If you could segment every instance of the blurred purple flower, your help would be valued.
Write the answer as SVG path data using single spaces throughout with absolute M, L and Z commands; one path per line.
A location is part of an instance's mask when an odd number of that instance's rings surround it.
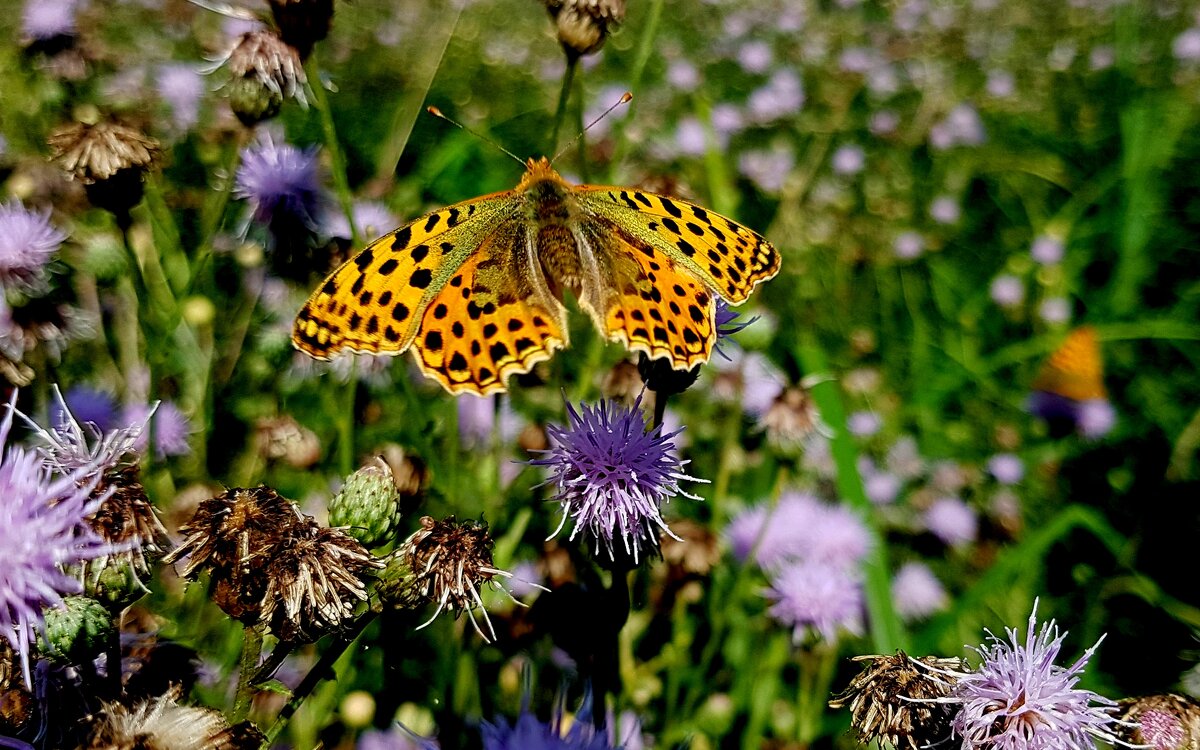
M 843 72 L 865 74 L 883 62 L 877 51 L 869 47 L 849 47 L 843 51 L 839 59 L 839 65 Z
M 1060 263 L 1064 257 L 1065 247 L 1063 241 L 1059 238 L 1048 235 L 1039 235 L 1032 243 L 1030 253 L 1035 262 L 1041 265 L 1050 265 Z
M 137 450 L 145 452 L 151 435 L 153 435 L 156 456 L 161 459 L 171 456 L 187 455 L 191 450 L 188 440 L 191 430 L 189 420 L 175 404 L 169 401 L 161 401 L 155 407 L 148 405 L 127 407 L 124 414 L 124 422 L 129 425 L 146 425 L 135 445 Z
M 834 642 L 841 630 L 857 636 L 862 633 L 863 597 L 860 582 L 857 575 L 844 567 L 816 561 L 796 561 L 784 567 L 772 576 L 766 596 L 773 601 L 767 612 L 781 624 L 793 628 L 793 640 L 800 643 L 812 636 Z
M 45 41 L 60 36 L 74 36 L 76 32 L 76 13 L 78 9 L 78 0 L 26 0 L 22 16 L 21 30 L 23 38 L 36 41 Z
M 386 206 L 377 201 L 356 201 L 352 208 L 355 227 L 363 241 L 370 242 L 393 230 L 399 225 L 398 221 Z M 349 241 L 353 239 L 350 223 L 344 211 L 337 207 L 325 211 L 321 224 L 322 232 L 331 237 Z
M 860 563 L 871 547 L 871 535 L 861 520 L 853 511 L 838 505 L 830 505 L 807 493 L 785 492 L 773 508 L 761 505 L 746 509 L 734 517 L 726 528 L 724 534 L 736 559 L 744 562 L 754 549 L 754 561 L 764 569 L 776 568 L 792 560 L 815 561 L 852 569 Z
M 530 561 L 523 561 L 516 564 L 511 570 L 512 577 L 507 582 L 509 592 L 515 597 L 523 599 L 540 591 L 544 583 L 544 578 L 537 563 Z
M 781 68 L 774 73 L 765 85 L 751 92 L 747 100 L 747 109 L 752 120 L 759 124 L 768 124 L 796 114 L 802 109 L 805 99 L 803 83 L 796 71 L 790 68 Z
M 990 286 L 990 295 L 994 303 L 1002 307 L 1017 307 L 1024 301 L 1025 291 L 1023 282 L 1017 277 L 1011 274 L 1001 274 L 994 278 Z
M 1100 45 L 1092 49 L 1089 58 L 1089 66 L 1092 71 L 1101 71 L 1110 68 L 1114 65 L 1116 56 L 1114 48 L 1109 45 Z
M 109 492 L 90 498 L 98 480 L 98 474 L 89 481 L 80 481 L 95 468 L 87 465 L 76 472 L 54 477 L 46 459 L 38 453 L 7 445 L 15 409 L 10 401 L 0 426 L 0 449 L 4 450 L 0 465 L 0 495 L 4 500 L 0 521 L 0 632 L 20 657 L 26 688 L 32 685 L 29 663 L 31 649 L 37 635 L 44 627 L 44 609 L 61 605 L 64 595 L 80 593 L 83 588 L 78 575 L 65 573 L 63 567 L 113 554 L 115 549 L 100 538 L 85 521 L 109 497 Z
M 542 484 L 552 484 L 557 491 L 554 500 L 561 505 L 562 519 L 554 535 L 559 533 L 570 517 L 574 522 L 570 540 L 583 533 L 594 538 L 597 553 L 602 550 L 612 558 L 618 554 L 613 542 L 618 538 L 623 551 L 639 561 L 645 548 L 656 549 L 660 532 L 672 534 L 661 516 L 661 505 L 678 496 L 700 500 L 679 487 L 680 481 L 706 481 L 684 474 L 683 469 L 688 462 L 678 459 L 672 440 L 677 433 L 663 433 L 661 426 L 647 431 L 639 397 L 631 408 L 603 400 L 595 408 L 584 404 L 579 411 L 567 403 L 568 423 L 566 427 L 551 424 L 546 429 L 554 447 L 541 453 L 545 457 L 530 461 L 531 465 L 548 467 L 551 476 Z
M 1006 98 L 1012 96 L 1015 92 L 1015 81 L 1014 77 L 1010 72 L 1002 70 L 995 70 L 988 74 L 985 86 L 987 93 L 996 98 Z
M 916 478 L 925 472 L 925 462 L 921 455 L 915 438 L 909 435 L 903 435 L 890 447 L 885 457 L 885 465 L 887 470 L 895 474 L 903 480 Z
M 1019 642 L 1016 628 L 1006 628 L 1007 642 L 988 632 L 989 643 L 973 648 L 983 660 L 976 670 L 959 674 L 953 688 L 953 697 L 961 706 L 953 721 L 954 734 L 963 739 L 963 747 L 1003 750 L 1068 750 L 1093 746 L 1096 738 L 1112 743 L 1115 739 L 1111 732 L 1115 702 L 1088 690 L 1078 688 L 1077 683 L 1103 637 L 1070 666 L 1065 668 L 1056 664 L 1066 633 L 1060 634 L 1054 619 L 1036 629 L 1036 601 L 1028 622 L 1025 643 Z
M 872 411 L 856 411 L 849 415 L 847 419 L 847 429 L 853 435 L 860 438 L 868 438 L 877 434 L 882 427 L 882 421 L 878 414 Z
M 738 348 L 731 351 L 721 359 L 710 359 L 710 366 L 722 376 L 716 378 L 713 393 L 714 397 L 726 401 L 735 401 L 740 395 L 742 408 L 747 415 L 761 419 L 784 390 L 785 375 L 761 352 L 748 352 Z
M 897 612 L 903 620 L 910 621 L 922 619 L 946 607 L 949 601 L 945 589 L 930 569 L 925 564 L 914 561 L 905 564 L 895 573 L 891 587 L 892 595 Z
M 958 201 L 952 197 L 943 195 L 935 198 L 931 203 L 929 209 L 929 214 L 932 219 L 941 224 L 954 224 L 958 222 L 961 217 L 961 209 Z
M 1012 485 L 1018 483 L 1024 478 L 1025 472 L 1024 464 L 1019 457 L 1010 453 L 1001 453 L 993 456 L 988 460 L 987 467 L 988 471 L 1001 485 Z
M 29 293 L 39 293 L 45 290 L 47 264 L 51 258 L 68 236 L 50 223 L 50 210 L 36 211 L 27 209 L 18 201 L 14 199 L 0 205 L 0 287 L 14 288 Z
M 587 123 L 594 123 L 588 131 L 596 138 L 601 138 L 607 135 L 611 130 L 612 125 L 626 118 L 629 111 L 627 107 L 618 107 L 597 122 L 595 122 L 604 112 L 621 98 L 629 89 L 628 84 L 618 82 L 604 86 L 591 98 L 591 102 L 585 109 L 583 121 Z M 560 70 L 555 74 L 554 78 L 560 78 L 562 74 Z M 598 60 L 602 56 L 590 56 Z M 590 59 L 585 56 L 585 60 Z
M 243 150 L 241 163 L 235 177 L 234 196 L 250 201 L 256 221 L 267 224 L 282 217 L 297 220 L 314 229 L 318 220 L 321 198 L 318 170 L 317 152 L 315 148 L 302 150 L 286 143 L 277 146 L 269 135 L 263 135 L 257 143 Z
M 795 163 L 794 152 L 787 146 L 763 150 L 749 150 L 742 153 L 738 161 L 739 171 L 761 190 L 768 193 L 775 193 L 781 190 Z
M 864 491 L 868 499 L 876 505 L 891 504 L 896 500 L 902 487 L 900 479 L 891 473 L 883 471 L 875 471 L 864 476 Z
M 936 149 L 943 150 L 957 146 L 973 146 L 982 144 L 986 139 L 985 129 L 977 111 L 970 104 L 960 104 L 950 111 L 945 118 L 931 127 L 929 136 L 931 145 Z
M 683 156 L 694 157 L 702 156 L 707 151 L 707 135 L 704 125 L 696 118 L 689 115 L 680 120 L 675 133 L 675 144 L 678 148 L 679 154 Z
M 700 74 L 694 65 L 685 60 L 674 60 L 669 64 L 666 75 L 667 80 L 671 87 L 680 92 L 687 93 L 695 90 L 700 84 Z
M 1172 53 L 1177 60 L 1183 62 L 1193 62 L 1200 61 L 1200 27 L 1191 27 L 1176 36 L 1172 44 Z
M 480 728 L 484 750 L 614 750 L 606 734 L 595 731 L 592 719 L 592 700 L 590 692 L 585 696 L 583 705 L 570 725 L 570 729 L 563 733 L 563 706 L 557 705 L 549 723 L 543 723 L 526 710 L 522 710 L 514 724 L 510 726 L 502 716 L 493 722 L 483 721 Z
M 158 94 L 170 107 L 174 126 L 178 131 L 186 131 L 196 124 L 199 118 L 200 104 L 206 90 L 199 66 L 187 63 L 169 63 L 160 68 L 156 77 L 155 83 Z
M 1106 435 L 1112 430 L 1116 423 L 1117 414 L 1111 403 L 1106 399 L 1090 399 L 1079 403 L 1077 417 L 1078 430 L 1083 437 L 1090 439 L 1097 439 Z
M 948 496 L 934 500 L 924 514 L 924 522 L 927 529 L 948 546 L 958 546 L 974 541 L 978 533 L 978 518 L 975 510 L 957 497 Z
M 246 34 L 257 31 L 264 28 L 262 22 L 252 19 L 226 15 L 221 15 L 221 22 L 223 36 L 233 39 L 238 38 Z
M 711 122 L 715 132 L 720 136 L 727 137 L 744 129 L 745 125 L 745 119 L 741 111 L 736 105 L 729 103 L 719 103 L 713 106 L 711 114 Z
M 73 386 L 66 391 L 64 399 L 66 408 L 82 424 L 92 423 L 100 432 L 105 432 L 117 426 L 118 417 L 116 400 L 109 393 L 84 386 Z M 61 425 L 68 416 L 61 403 L 54 403 L 50 410 L 50 425 Z
M 1060 297 L 1048 297 L 1043 300 L 1038 309 L 1038 314 L 1046 323 L 1055 324 L 1061 324 L 1069 321 L 1071 314 L 1071 304 L 1066 298 Z
M 909 231 L 902 233 L 895 238 L 893 245 L 893 252 L 896 257 L 902 260 L 911 260 L 917 258 L 924 252 L 925 246 L 924 238 L 916 232 Z
M 1110 401 L 1102 398 L 1078 401 L 1048 391 L 1034 391 L 1030 395 L 1025 408 L 1032 414 L 1048 422 L 1066 421 L 1074 425 L 1079 434 L 1088 439 L 1098 439 L 1108 434 L 1115 425 L 1117 417 L 1116 412 Z
M 742 321 L 737 320 L 742 314 L 738 311 L 733 309 L 723 300 L 717 301 L 714 319 L 716 331 L 716 339 L 714 343 L 714 351 L 728 362 L 733 362 L 721 348 L 723 343 L 733 343 L 731 337 L 757 321 L 760 317 L 756 316 Z
M 372 730 L 365 732 L 360 736 L 356 745 L 356 750 L 439 750 L 440 746 L 437 740 L 419 737 L 403 726 L 396 726 L 387 731 Z
M 877 136 L 884 136 L 894 134 L 900 123 L 900 118 L 898 114 L 890 110 L 881 110 L 873 113 L 870 118 L 868 126 L 871 133 Z
M 496 398 L 491 396 L 482 397 L 471 394 L 464 394 L 456 400 L 460 444 L 465 448 L 482 448 L 490 444 L 493 438 L 493 432 L 497 427 Z M 517 437 L 522 427 L 522 420 L 510 407 L 507 399 L 502 402 L 499 419 L 497 439 L 502 443 L 509 443 Z
M 758 40 L 753 40 L 742 44 L 737 53 L 738 63 L 745 72 L 757 74 L 766 72 L 773 61 L 773 55 L 770 45 L 764 41 Z
M 855 144 L 847 144 L 839 147 L 831 157 L 831 167 L 836 174 L 845 175 L 854 175 L 862 171 L 865 166 L 865 154 L 862 148 Z

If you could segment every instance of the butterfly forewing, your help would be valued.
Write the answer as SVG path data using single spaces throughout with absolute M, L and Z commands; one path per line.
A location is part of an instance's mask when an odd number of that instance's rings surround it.
M 619 187 L 579 186 L 576 191 L 580 202 L 586 209 L 619 225 L 643 242 L 658 249 L 698 276 L 728 303 L 737 304 L 745 300 L 756 285 L 775 276 L 780 267 L 780 258 L 776 249 L 759 234 L 732 220 L 684 200 Z
M 416 337 L 419 321 L 430 300 L 495 227 L 516 209 L 511 192 L 482 197 L 429 213 L 382 237 L 330 274 L 311 296 L 293 323 L 293 343 L 314 358 L 329 359 L 344 350 L 372 353 L 396 353 L 404 351 Z
M 1053 352 L 1043 365 L 1032 385 L 1034 389 L 1053 393 L 1078 401 L 1107 398 L 1107 392 L 1103 382 L 1103 362 L 1096 330 L 1090 326 L 1082 326 L 1069 333 L 1057 350 Z

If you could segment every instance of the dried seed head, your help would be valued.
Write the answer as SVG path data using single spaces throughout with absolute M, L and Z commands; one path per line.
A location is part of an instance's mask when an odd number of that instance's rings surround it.
M 194 579 L 200 569 L 208 571 L 212 580 L 214 601 L 229 615 L 244 622 L 253 622 L 259 619 L 263 598 L 268 582 L 266 569 L 293 527 L 303 519 L 295 505 L 267 486 L 250 489 L 231 489 L 219 496 L 202 502 L 191 520 L 180 529 L 185 536 L 184 542 L 163 559 L 168 565 L 187 556 L 188 561 L 181 574 Z
M 130 565 L 138 575 L 148 575 L 152 563 L 161 557 L 170 544 L 168 535 L 140 480 L 140 467 L 135 463 L 122 463 L 105 472 L 92 496 L 99 496 L 111 489 L 111 493 L 88 522 L 99 536 L 123 551 L 102 560 L 90 562 L 88 569 L 94 572 L 107 564 Z
M 956 706 L 937 701 L 948 696 L 956 679 L 946 671 L 962 672 L 964 668 L 961 660 L 955 658 L 945 659 L 931 656 L 915 659 L 900 651 L 891 656 L 872 655 L 855 657 L 853 661 L 865 663 L 863 669 L 840 695 L 828 702 L 831 708 L 849 707 L 852 716 L 851 723 L 863 744 L 876 740 L 890 745 L 897 750 L 918 750 L 947 740 L 951 734 L 951 723 Z
M 323 528 L 310 519 L 292 526 L 288 540 L 276 550 L 266 572 L 268 582 L 264 595 L 260 621 L 283 641 L 293 643 L 310 642 L 335 629 L 354 616 L 356 604 L 367 600 L 367 590 L 363 578 L 366 570 L 382 568 L 383 564 L 375 560 L 359 542 L 337 529 Z
M 821 420 L 816 404 L 808 390 L 801 386 L 786 388 L 777 398 L 760 420 L 760 426 L 765 431 L 768 443 L 781 453 L 792 454 L 800 452 L 814 435 L 826 433 L 828 429 Z
M 1146 747 L 1155 750 L 1197 750 L 1200 746 L 1200 703 L 1189 697 L 1173 694 L 1163 694 L 1119 701 L 1119 711 L 1116 716 L 1115 733 L 1118 738 L 1134 746 Z
M 412 575 L 408 580 L 408 592 L 395 597 L 396 601 L 410 600 L 414 595 L 438 605 L 427 626 L 445 609 L 468 613 L 477 632 L 485 639 L 495 639 L 495 634 L 483 605 L 479 590 L 497 576 L 512 577 L 510 573 L 494 568 L 492 557 L 493 541 L 484 522 L 469 521 L 459 522 L 452 516 L 439 522 L 426 515 L 421 520 L 421 529 L 411 535 L 397 552 Z M 481 610 L 490 634 L 484 635 L 471 612 L 477 605 Z
M 307 59 L 314 44 L 326 38 L 330 29 L 334 9 L 332 0 L 269 0 L 271 11 L 283 41 L 295 48 L 301 60 Z
M 625 20 L 625 0 L 544 0 L 548 11 L 555 22 L 559 41 L 570 58 L 597 52 L 603 45 L 609 33 Z
M 627 406 L 631 406 L 644 391 L 645 387 L 639 369 L 639 365 L 628 359 L 622 359 L 605 374 L 601 384 L 601 392 L 605 398 L 616 401 Z
M 157 165 L 161 155 L 161 148 L 159 142 L 134 128 L 111 121 L 101 121 L 94 123 L 76 123 L 56 129 L 48 138 L 52 159 L 64 172 L 83 185 L 92 204 L 122 218 L 141 200 L 143 174 Z
M 271 30 L 257 30 L 244 34 L 225 58 L 230 78 L 225 86 L 233 112 L 244 125 L 250 127 L 277 114 L 285 99 L 294 97 L 302 106 L 307 104 L 304 91 L 307 80 L 298 52 Z
M 262 418 L 255 423 L 255 446 L 260 456 L 270 461 L 281 461 L 294 468 L 306 468 L 316 463 L 320 457 L 320 441 L 315 433 L 297 422 L 294 418 L 288 415 Z
M 213 709 L 178 705 L 179 693 L 173 689 L 163 696 L 142 702 L 131 708 L 117 703 L 107 704 L 94 718 L 85 750 L 252 750 L 261 746 L 266 738 L 251 725 L 244 723 L 231 728 L 219 712 Z
M 661 551 L 664 560 L 671 569 L 672 573 L 681 576 L 706 576 L 720 559 L 721 554 L 717 536 L 703 525 L 684 519 L 673 524 L 674 536 L 663 534 L 660 539 Z
M 381 457 L 377 457 L 349 477 L 341 490 L 331 501 L 329 507 L 329 522 L 331 526 L 346 527 L 347 533 L 367 546 L 375 546 L 389 539 L 399 518 L 398 494 L 390 467 Z

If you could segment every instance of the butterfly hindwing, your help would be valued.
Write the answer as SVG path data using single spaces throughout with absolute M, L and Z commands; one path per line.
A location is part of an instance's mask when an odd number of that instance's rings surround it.
M 524 373 L 567 343 L 564 307 L 552 297 L 538 292 L 546 287 L 543 280 L 530 278 L 541 269 L 528 263 L 527 230 L 519 221 L 509 221 L 499 225 L 452 275 L 425 308 L 418 334 L 412 344 L 420 368 L 453 393 L 465 391 L 483 394 L 504 390 L 507 376 Z
M 344 350 L 371 353 L 396 353 L 404 351 L 414 339 L 418 322 L 430 299 L 481 242 L 499 219 L 514 209 L 510 194 L 493 194 L 431 212 L 379 238 L 329 275 L 311 296 L 294 321 L 293 342 L 301 350 L 318 359 L 329 359 Z
M 1032 385 L 1033 389 L 1054 393 L 1073 400 L 1080 401 L 1107 398 L 1107 392 L 1103 382 L 1103 363 L 1096 329 L 1090 326 L 1082 326 L 1070 332 L 1059 347 L 1050 356 L 1042 366 Z
M 780 269 L 780 257 L 777 250 L 760 235 L 732 220 L 684 200 L 625 188 L 594 186 L 578 186 L 577 193 L 585 208 L 626 228 L 640 240 L 667 254 L 698 276 L 721 297 L 731 304 L 743 303 L 757 284 L 773 277 Z

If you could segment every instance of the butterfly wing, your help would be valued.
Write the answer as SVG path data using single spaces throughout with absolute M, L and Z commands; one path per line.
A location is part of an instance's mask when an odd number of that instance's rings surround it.
M 605 219 L 619 226 L 643 245 L 654 248 L 694 275 L 729 303 L 738 304 L 746 300 L 754 287 L 776 275 L 780 267 L 780 257 L 777 250 L 759 234 L 732 220 L 684 200 L 625 188 L 597 186 L 578 186 L 575 193 L 581 205 L 594 216 Z
M 318 359 L 329 359 L 344 351 L 395 354 L 414 347 L 419 366 L 452 392 L 468 391 L 485 393 L 503 389 L 506 375 L 527 370 L 565 342 L 565 310 L 554 299 L 530 290 L 546 287 L 528 283 L 528 272 L 514 264 L 526 256 L 524 233 L 515 217 L 518 203 L 511 191 L 482 197 L 432 212 L 380 238 L 332 273 L 314 292 L 295 319 L 292 339 L 297 348 Z M 506 357 L 497 344 L 512 347 Z M 523 334 L 513 320 L 529 326 Z M 503 333 L 486 336 L 503 324 Z
M 1033 389 L 1053 393 L 1078 401 L 1107 398 L 1107 393 L 1103 381 L 1103 363 L 1096 331 L 1092 326 L 1082 326 L 1070 332 L 1059 348 L 1052 353 L 1042 366 L 1032 385 Z

